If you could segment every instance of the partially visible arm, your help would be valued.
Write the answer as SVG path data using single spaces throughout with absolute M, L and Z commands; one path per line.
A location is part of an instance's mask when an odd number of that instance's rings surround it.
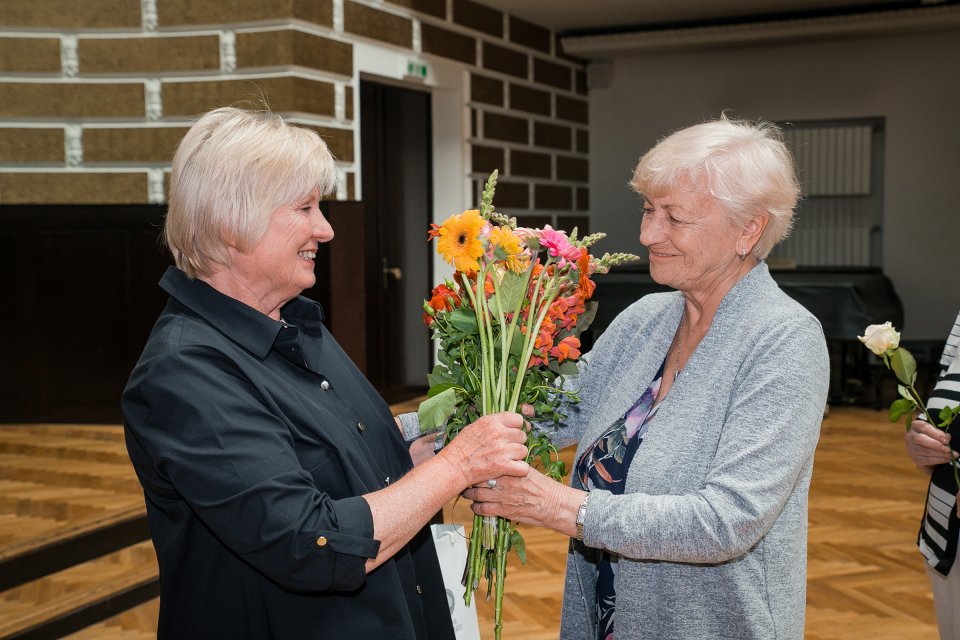
M 584 529 L 584 542 L 590 547 L 603 548 L 631 558 L 716 564 L 743 555 L 767 532 L 781 512 L 814 451 L 827 390 L 828 360 L 821 330 L 812 320 L 803 326 L 769 334 L 762 342 L 728 412 L 713 466 L 699 490 L 679 495 L 656 495 L 637 493 L 615 495 L 603 490 L 591 491 Z M 463 495 L 486 502 L 474 505 L 474 512 L 484 515 L 502 515 L 522 522 L 546 526 L 568 535 L 575 534 L 575 518 L 584 492 L 562 486 L 533 471 L 526 478 L 498 480 L 496 488 L 474 487 Z
M 472 484 L 502 476 L 526 476 L 530 468 L 523 460 L 526 454 L 525 435 L 521 428 L 523 421 L 519 414 L 502 413 L 483 417 L 459 432 L 456 438 L 435 456 L 417 466 L 397 482 L 381 490 L 364 496 L 370 507 L 374 525 L 374 538 L 380 542 L 379 553 L 365 564 L 368 573 L 388 559 L 414 536 L 445 503 Z
M 457 446 L 384 489 L 368 495 L 333 499 L 303 466 L 285 421 L 258 400 L 258 391 L 226 355 L 206 347 L 191 347 L 154 359 L 124 396 L 124 413 L 131 435 L 131 452 L 143 474 L 145 490 L 172 509 L 193 512 L 233 552 L 286 589 L 315 591 L 355 589 L 362 584 L 365 572 L 381 564 L 409 540 L 444 503 L 472 483 L 504 474 L 525 475 L 529 467 L 521 461 L 526 453 L 519 414 L 500 414 L 482 419 L 461 432 Z M 325 455 L 321 447 L 313 454 Z
M 485 516 L 500 515 L 516 522 L 549 528 L 570 537 L 576 537 L 576 519 L 581 503 L 588 492 L 564 485 L 546 476 L 533 468 L 526 477 L 498 477 L 495 487 L 491 488 L 484 483 L 475 485 L 463 493 L 464 498 L 475 501 L 470 508 L 478 515 Z
M 619 496 L 601 490 L 593 491 L 586 514 L 584 543 L 592 547 L 604 548 L 631 558 L 700 563 L 717 563 L 740 557 L 754 546 L 770 530 L 797 487 L 800 476 L 811 463 L 818 438 L 829 379 L 829 361 L 822 331 L 813 318 L 790 319 L 764 333 L 741 366 L 736 389 L 728 406 L 713 461 L 700 488 L 680 495 L 655 495 L 636 493 Z M 709 394 L 702 401 L 711 402 Z

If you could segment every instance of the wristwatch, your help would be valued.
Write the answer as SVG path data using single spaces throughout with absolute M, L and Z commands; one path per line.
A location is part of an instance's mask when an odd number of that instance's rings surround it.
M 590 494 L 588 491 L 580 505 L 577 513 L 575 522 L 576 528 L 576 539 L 582 541 L 584 534 L 584 524 L 587 506 L 589 500 Z

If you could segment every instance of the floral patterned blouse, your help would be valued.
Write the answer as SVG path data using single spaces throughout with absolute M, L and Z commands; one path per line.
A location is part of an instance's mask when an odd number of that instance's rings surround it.
M 663 374 L 662 364 L 655 378 L 633 406 L 587 449 L 577 462 L 575 470 L 583 487 L 588 490 L 603 489 L 615 494 L 623 494 L 627 471 L 638 447 L 660 405 L 654 404 L 659 391 Z M 615 580 L 619 556 L 603 551 L 600 563 L 597 584 L 598 640 L 614 640 L 613 629 L 616 597 Z

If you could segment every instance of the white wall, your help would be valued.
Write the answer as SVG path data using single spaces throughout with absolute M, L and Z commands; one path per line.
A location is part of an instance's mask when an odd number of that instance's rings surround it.
M 735 116 L 782 121 L 866 117 L 886 118 L 883 266 L 905 305 L 904 339 L 943 340 L 960 306 L 960 70 L 960 30 L 881 37 L 645 55 L 614 59 L 610 88 L 590 88 L 591 229 L 607 231 L 610 237 L 597 248 L 607 251 L 638 251 L 640 202 L 626 184 L 639 157 L 668 132 L 718 115 L 727 108 Z

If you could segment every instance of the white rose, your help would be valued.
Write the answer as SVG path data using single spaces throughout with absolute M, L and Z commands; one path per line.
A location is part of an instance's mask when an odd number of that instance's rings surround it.
M 898 348 L 900 339 L 900 335 L 893 327 L 890 321 L 877 325 L 871 325 L 866 328 L 864 336 L 858 336 L 858 339 L 877 356 L 881 356 L 891 350 Z

